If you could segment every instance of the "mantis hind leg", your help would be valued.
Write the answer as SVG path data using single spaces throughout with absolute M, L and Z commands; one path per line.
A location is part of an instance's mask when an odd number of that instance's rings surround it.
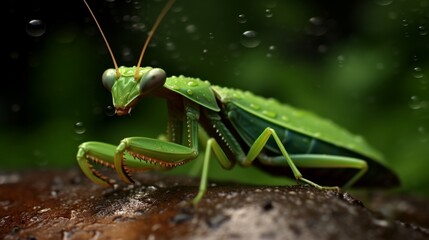
M 315 187 L 319 189 L 327 189 L 338 190 L 338 187 L 322 186 L 318 184 L 303 177 L 302 173 L 298 170 L 297 166 L 288 153 L 285 148 L 274 129 L 267 127 L 255 141 L 250 148 L 249 152 L 245 158 L 240 160 L 241 164 L 245 166 L 249 165 L 257 158 L 263 163 L 268 164 L 272 164 L 272 162 L 264 159 L 260 153 L 265 146 L 269 138 L 272 136 L 277 144 L 282 154 L 281 158 L 283 165 L 288 165 L 291 169 L 295 178 L 299 181 L 306 183 Z
M 329 155 L 317 154 L 298 154 L 296 155 L 291 155 L 291 158 L 296 166 L 300 167 L 309 168 L 341 168 L 358 169 L 357 173 L 344 184 L 342 188 L 348 188 L 350 187 L 365 174 L 368 168 L 367 162 L 361 159 L 354 158 L 350 157 Z M 279 166 L 283 166 L 287 165 L 287 162 L 283 156 L 272 157 L 264 156 L 260 156 L 260 162 L 266 165 Z

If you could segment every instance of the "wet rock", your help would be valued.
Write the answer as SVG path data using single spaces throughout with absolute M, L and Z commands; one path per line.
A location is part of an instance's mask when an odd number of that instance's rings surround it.
M 429 219 L 428 200 L 401 195 L 397 196 L 378 194 L 364 195 L 319 190 L 304 186 L 276 187 L 258 187 L 219 183 L 209 187 L 206 195 L 196 208 L 190 208 L 187 204 L 197 193 L 199 180 L 187 177 L 170 176 L 157 173 L 144 173 L 134 176 L 142 184 L 130 185 L 119 185 L 114 188 L 102 188 L 92 183 L 77 169 L 60 171 L 0 172 L 0 239 L 231 239 L 429 239 L 428 223 Z

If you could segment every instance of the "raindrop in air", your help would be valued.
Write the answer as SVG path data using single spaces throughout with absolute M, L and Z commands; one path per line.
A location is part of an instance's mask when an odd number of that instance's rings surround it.
M 19 112 L 21 110 L 21 106 L 18 104 L 13 104 L 11 107 L 12 112 L 17 113 L 15 112 Z
M 115 114 L 115 109 L 114 107 L 109 105 L 109 106 L 106 107 L 105 111 L 105 115 L 108 116 L 114 116 Z
M 84 122 L 77 122 L 74 126 L 74 132 L 77 134 L 81 134 L 85 133 L 86 129 L 83 123 Z
M 267 58 L 271 58 L 273 54 L 272 54 L 276 49 L 277 48 L 273 45 L 271 45 L 271 47 L 270 45 L 268 49 L 269 51 L 266 55 Z
M 309 18 L 309 22 L 312 24 L 307 28 L 308 35 L 309 34 L 316 36 L 320 36 L 324 35 L 327 31 L 326 25 L 325 27 L 324 24 L 324 19 L 320 17 L 315 17 L 317 16 Z
M 426 134 L 427 132 L 426 133 L 426 128 L 423 126 L 419 126 L 421 127 L 417 127 L 419 128 L 417 129 L 420 134 Z
M 257 47 L 260 43 L 261 42 L 256 31 L 250 30 L 244 32 L 241 37 L 241 41 L 240 41 L 243 46 L 249 48 L 253 48 Z
M 166 45 L 166 49 L 170 51 L 176 50 L 175 49 L 176 47 L 174 43 L 172 42 L 168 42 L 164 45 Z
M 424 75 L 421 68 L 419 67 L 415 67 L 413 70 L 413 74 L 414 78 L 422 78 Z
M 194 33 L 197 29 L 195 25 L 191 24 L 190 24 L 186 26 L 186 31 L 189 33 Z
M 265 9 L 265 15 L 267 18 L 271 18 L 273 15 L 272 10 L 270 9 Z
M 394 1 L 392 0 L 377 0 L 376 3 L 381 6 L 385 6 L 389 5 Z
M 133 23 L 131 27 L 132 30 L 137 31 L 145 31 L 146 29 L 146 25 L 142 23 L 138 22 L 134 23 Z
M 429 141 L 428 135 L 428 131 L 427 130 L 424 126 L 419 126 L 417 130 L 420 135 L 421 138 L 420 139 L 421 142 L 426 143 Z
M 427 30 L 424 26 L 420 26 L 418 27 L 419 31 L 419 33 L 422 37 L 423 36 L 427 35 L 428 31 Z
M 337 57 L 337 59 L 339 66 L 339 67 L 343 67 L 344 66 L 345 58 L 344 56 L 340 55 Z
M 40 20 L 35 19 L 30 21 L 29 22 L 26 27 L 26 31 L 29 35 L 34 37 L 38 37 L 42 36 L 45 32 L 46 31 L 46 27 L 44 23 Z
M 308 21 L 314 25 L 321 25 L 323 23 L 323 19 L 319 17 L 312 17 L 309 19 L 310 20 Z
M 318 46 L 317 51 L 320 53 L 326 53 L 328 50 L 327 46 L 322 44 Z
M 243 14 L 239 14 L 238 17 L 238 22 L 241 23 L 246 23 L 247 21 L 247 19 L 245 15 Z
M 418 110 L 426 107 L 427 105 L 427 103 L 426 102 L 421 100 L 418 96 L 414 95 L 415 96 L 411 96 L 409 104 L 410 108 L 414 110 Z

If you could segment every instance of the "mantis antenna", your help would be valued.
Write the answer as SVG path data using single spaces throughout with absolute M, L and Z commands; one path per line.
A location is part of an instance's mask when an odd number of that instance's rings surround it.
M 175 1 L 176 0 L 169 0 L 161 12 L 149 33 L 145 43 L 144 44 L 143 48 L 141 53 L 136 67 L 136 71 L 134 77 L 136 81 L 138 80 L 139 76 L 139 70 L 144 54 L 145 51 L 155 31 L 159 25 L 163 18 L 172 6 Z M 112 51 L 108 42 L 102 30 L 102 29 L 97 20 L 86 0 L 83 0 L 83 1 L 88 9 L 96 24 L 104 40 L 112 59 L 116 72 L 116 76 L 118 79 L 120 75 L 117 64 Z
M 118 71 L 118 66 L 114 57 L 113 53 L 105 36 L 103 32 L 101 27 L 98 22 L 90 7 L 86 1 L 87 0 L 83 0 L 83 1 L 88 9 L 94 20 L 104 40 L 113 61 L 114 66 L 116 71 L 116 77 L 119 78 L 120 76 L 119 69 Z
M 135 76 L 134 77 L 136 81 L 138 80 L 139 76 L 139 70 L 144 54 L 145 51 L 155 31 L 159 25 L 163 18 L 172 6 L 175 0 L 169 0 L 161 12 L 149 33 L 145 43 L 144 44 L 143 48 L 138 61 L 136 68 Z

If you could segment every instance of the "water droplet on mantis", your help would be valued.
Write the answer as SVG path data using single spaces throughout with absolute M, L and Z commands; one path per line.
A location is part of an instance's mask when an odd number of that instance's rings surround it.
M 190 89 L 188 89 L 187 92 L 188 95 L 193 95 L 193 91 Z
M 198 83 L 194 81 L 190 81 L 186 84 L 191 87 L 195 87 L 198 86 Z
M 236 99 L 242 99 L 243 98 L 241 94 L 235 93 L 233 93 L 233 97 Z
M 26 27 L 26 31 L 29 35 L 34 37 L 38 37 L 42 36 L 45 32 L 46 31 L 46 27 L 44 23 L 41 20 L 35 19 L 30 21 L 29 22 Z
M 174 85 L 170 87 L 174 90 L 180 90 L 180 87 L 178 85 Z
M 74 132 L 77 134 L 82 134 L 86 132 L 86 129 L 83 123 L 84 122 L 77 122 L 74 126 Z
M 253 48 L 257 47 L 260 43 L 261 42 L 256 31 L 250 30 L 244 32 L 241 37 L 241 41 L 240 41 L 243 46 L 249 48 Z
M 272 111 L 268 111 L 264 110 L 262 113 L 262 114 L 271 118 L 276 118 L 277 117 L 277 113 L 276 113 Z
M 259 110 L 261 107 L 259 105 L 251 103 L 250 106 L 251 108 L 255 110 Z

